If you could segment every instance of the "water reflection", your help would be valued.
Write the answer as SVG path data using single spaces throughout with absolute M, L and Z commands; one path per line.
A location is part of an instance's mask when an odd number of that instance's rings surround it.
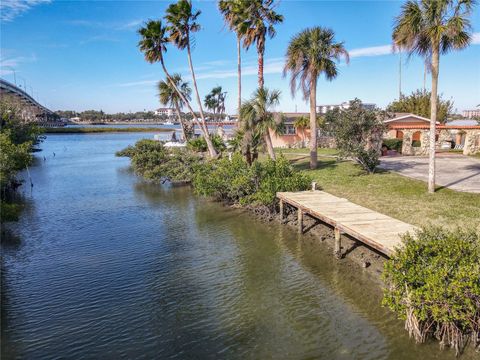
M 25 193 L 27 210 L 19 223 L 10 227 L 21 240 L 15 251 L 4 251 L 2 258 L 2 358 L 137 358 L 142 354 L 149 358 L 230 358 L 235 359 L 292 358 L 357 359 L 452 358 L 452 353 L 440 352 L 435 345 L 416 346 L 407 337 L 400 322 L 379 306 L 381 292 L 359 268 L 351 265 L 348 260 L 336 261 L 329 250 L 315 244 L 285 226 L 260 222 L 247 213 L 196 198 L 188 187 L 159 186 L 141 181 L 128 169 L 128 159 L 115 157 L 114 153 L 146 134 L 104 134 L 96 135 L 49 136 L 43 146 L 48 158 L 30 170 L 35 185 L 32 194 Z

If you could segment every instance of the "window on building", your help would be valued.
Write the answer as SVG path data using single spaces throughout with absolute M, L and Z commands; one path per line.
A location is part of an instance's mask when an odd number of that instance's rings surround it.
M 296 128 L 291 124 L 286 124 L 284 127 L 283 135 L 295 135 L 296 133 Z

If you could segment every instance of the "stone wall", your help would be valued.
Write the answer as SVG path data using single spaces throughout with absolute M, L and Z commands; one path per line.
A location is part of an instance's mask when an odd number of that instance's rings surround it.
M 465 155 L 470 155 L 478 153 L 480 153 L 480 130 L 466 130 L 466 135 L 463 153 Z
M 429 151 L 429 137 L 430 131 L 423 129 L 419 130 L 415 129 L 402 129 L 403 134 L 402 153 L 404 155 L 428 155 Z M 464 155 L 470 155 L 480 153 L 480 129 L 466 129 L 461 131 L 465 132 L 466 136 L 463 152 Z M 442 149 L 442 144 L 448 141 L 455 140 L 455 131 L 448 129 L 441 129 L 436 131 L 438 135 L 436 143 L 436 149 L 438 150 Z M 412 147 L 413 136 L 415 132 L 420 132 L 420 140 L 421 144 L 420 147 Z M 384 138 L 394 138 L 392 130 L 384 134 Z

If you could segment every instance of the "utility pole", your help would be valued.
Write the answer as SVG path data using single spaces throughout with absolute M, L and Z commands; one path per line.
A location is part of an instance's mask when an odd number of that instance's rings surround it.
M 424 73 L 423 88 L 425 94 L 426 91 L 426 85 L 427 69 L 427 63 L 425 60 L 424 67 Z
M 401 52 L 400 50 L 399 57 L 399 100 L 401 100 L 402 94 L 402 84 L 401 80 L 402 72 L 402 59 Z

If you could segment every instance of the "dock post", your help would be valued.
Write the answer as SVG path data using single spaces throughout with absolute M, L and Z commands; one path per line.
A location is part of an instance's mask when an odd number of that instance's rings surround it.
M 279 204 L 280 220 L 283 220 L 284 218 L 284 203 L 282 199 L 280 199 Z
M 334 254 L 337 259 L 341 259 L 342 256 L 341 251 L 341 235 L 340 231 L 336 226 L 334 229 L 335 241 L 334 250 Z
M 303 211 L 299 208 L 297 209 L 298 223 L 298 231 L 299 233 L 303 233 Z

